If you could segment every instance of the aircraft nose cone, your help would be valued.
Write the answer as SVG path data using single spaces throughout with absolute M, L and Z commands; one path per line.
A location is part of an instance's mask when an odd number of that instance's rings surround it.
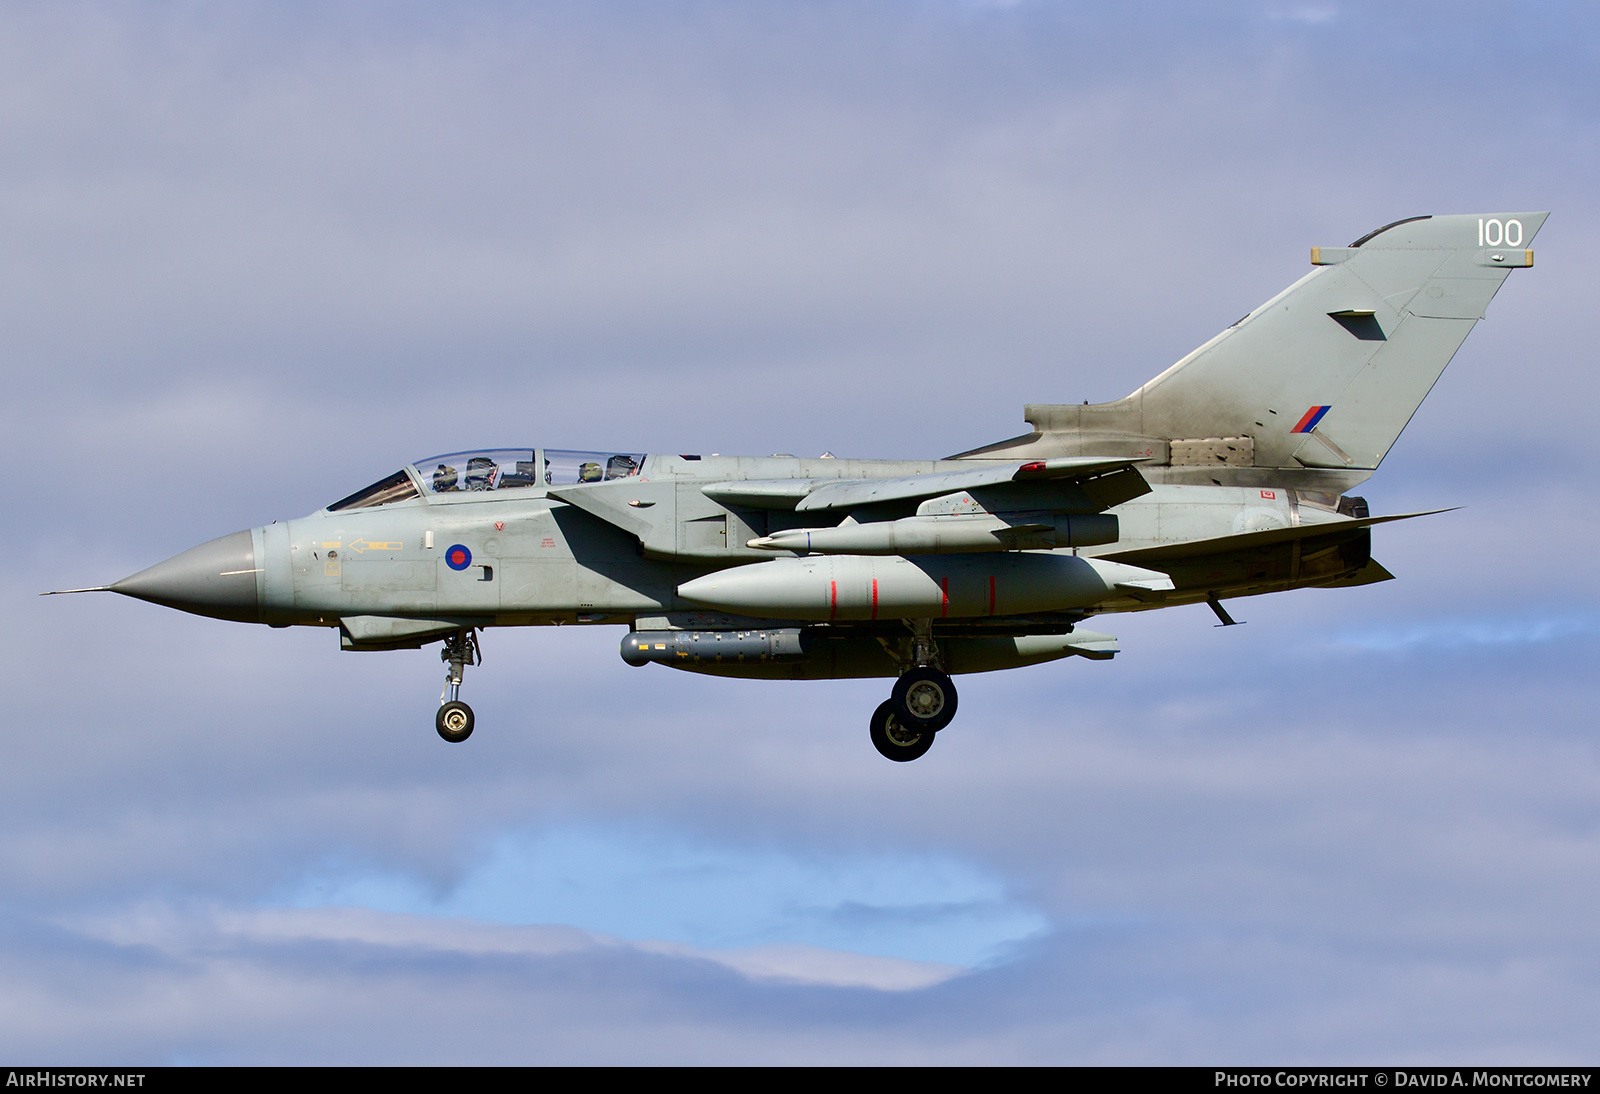
M 260 622 L 260 614 L 255 555 L 251 531 L 240 531 L 196 546 L 111 585 L 111 590 L 121 594 L 200 615 L 246 622 Z

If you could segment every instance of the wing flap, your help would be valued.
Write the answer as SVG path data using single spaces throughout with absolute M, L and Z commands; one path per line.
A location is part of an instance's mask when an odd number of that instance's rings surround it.
M 1055 459 L 1013 463 L 886 479 L 835 481 L 816 485 L 795 504 L 795 511 L 848 509 L 887 502 L 916 500 L 1009 483 L 1054 482 L 1079 482 L 1113 474 L 1132 474 L 1144 488 L 1133 495 L 1149 491 L 1136 469 L 1139 458 L 1065 457 Z

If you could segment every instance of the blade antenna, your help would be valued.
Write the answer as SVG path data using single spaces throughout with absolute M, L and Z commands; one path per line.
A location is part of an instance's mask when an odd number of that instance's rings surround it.
M 1234 620 L 1222 605 L 1215 592 L 1208 593 L 1207 602 L 1209 606 L 1221 622 L 1215 626 L 1221 627 L 1241 625 L 1238 621 Z

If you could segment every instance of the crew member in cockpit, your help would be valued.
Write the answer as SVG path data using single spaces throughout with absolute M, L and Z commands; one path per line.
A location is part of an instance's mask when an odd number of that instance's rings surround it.
M 458 475 L 456 469 L 440 463 L 432 477 L 432 488 L 435 493 L 452 491 L 457 489 Z
M 467 466 L 465 488 L 469 490 L 485 491 L 495 489 L 499 478 L 500 469 L 495 459 L 485 456 L 475 456 L 468 459 Z
M 606 480 L 637 475 L 640 469 L 638 462 L 628 455 L 624 454 L 610 456 L 606 466 L 605 475 Z

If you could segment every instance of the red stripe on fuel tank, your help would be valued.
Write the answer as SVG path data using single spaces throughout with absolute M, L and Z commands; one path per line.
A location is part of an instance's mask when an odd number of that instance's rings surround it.
M 830 581 L 830 620 L 835 619 L 837 608 L 837 581 Z
M 872 601 L 871 618 L 876 620 L 878 612 L 878 579 L 872 578 Z

